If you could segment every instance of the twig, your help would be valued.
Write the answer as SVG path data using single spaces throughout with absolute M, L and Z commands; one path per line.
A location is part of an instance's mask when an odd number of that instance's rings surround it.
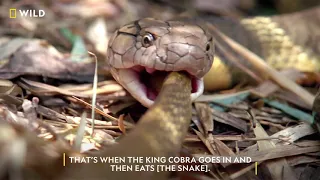
M 268 121 L 260 120 L 259 121 L 260 123 L 264 125 L 267 125 L 272 126 L 278 128 L 282 130 L 286 128 L 285 127 L 279 124 L 273 123 Z
M 97 73 L 98 65 L 97 56 L 93 53 L 89 51 L 88 50 L 88 54 L 89 54 L 94 57 L 95 61 L 95 69 L 93 81 L 93 86 L 92 90 L 93 88 L 92 95 L 92 103 L 91 118 L 93 122 L 92 123 L 92 129 L 91 136 L 93 137 L 94 132 L 95 118 L 95 107 L 96 109 L 95 105 L 96 101 L 97 90 L 98 76 L 97 78 L 98 71 Z

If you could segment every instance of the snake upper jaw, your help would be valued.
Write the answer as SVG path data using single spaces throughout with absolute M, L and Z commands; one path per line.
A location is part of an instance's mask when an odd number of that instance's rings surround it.
M 155 99 L 151 99 L 149 95 L 148 88 L 140 79 L 140 73 L 132 69 L 123 69 L 111 68 L 110 72 L 117 81 L 118 82 L 136 99 L 143 105 L 148 108 L 152 106 L 154 103 Z M 191 100 L 192 101 L 193 101 L 199 97 L 203 92 L 204 91 L 204 87 L 203 78 L 197 78 L 193 76 L 192 77 L 192 81 L 193 91 L 190 96 Z

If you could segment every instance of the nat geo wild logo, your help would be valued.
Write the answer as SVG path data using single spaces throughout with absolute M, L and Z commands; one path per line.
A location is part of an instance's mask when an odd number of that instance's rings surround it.
M 25 17 L 40 18 L 45 16 L 45 11 L 43 10 L 26 9 L 22 9 L 10 8 L 9 11 L 9 17 L 12 18 L 16 18 L 18 13 L 18 15 L 22 16 L 20 17 Z

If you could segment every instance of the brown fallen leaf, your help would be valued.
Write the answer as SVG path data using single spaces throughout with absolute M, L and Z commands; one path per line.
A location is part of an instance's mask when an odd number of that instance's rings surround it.
M 214 128 L 213 116 L 211 112 L 211 109 L 209 105 L 204 103 L 195 103 L 195 107 L 200 121 L 203 128 L 203 132 L 205 137 L 207 137 L 209 133 L 212 133 Z
M 211 111 L 214 117 L 214 121 L 215 120 L 222 123 L 227 124 L 240 130 L 244 132 L 246 132 L 248 130 L 246 122 L 243 120 L 235 117 L 227 113 L 218 111 L 213 109 L 211 109 Z
M 62 79 L 70 79 L 81 82 L 82 81 L 88 81 L 88 77 L 91 80 L 94 69 L 94 63 L 90 62 L 75 62 L 65 57 L 53 47 L 50 45 L 44 46 L 43 44 L 44 40 L 38 40 L 35 39 L 24 42 L 22 45 L 18 44 L 21 47 L 17 48 L 15 52 L 10 52 L 12 53 L 9 59 L 4 62 L 0 69 L 0 79 L 11 79 L 21 75 L 36 75 L 55 78 Z M 5 51 L 0 48 L 0 52 Z M 6 59 L 0 59 L 2 62 Z

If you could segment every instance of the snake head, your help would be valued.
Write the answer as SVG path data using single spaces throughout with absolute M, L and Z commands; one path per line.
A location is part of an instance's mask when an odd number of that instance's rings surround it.
M 194 100 L 203 93 L 203 82 L 202 78 L 210 69 L 213 61 L 214 53 L 214 45 L 211 36 L 205 28 L 195 23 L 190 23 L 182 21 L 162 21 L 149 18 L 145 18 L 126 25 L 122 27 L 113 34 L 109 41 L 107 55 L 107 63 L 114 78 L 134 97 L 146 107 L 150 107 L 153 103 L 157 94 L 144 83 L 141 76 L 151 76 L 156 71 L 185 71 L 189 73 L 192 80 L 192 92 L 191 99 Z

